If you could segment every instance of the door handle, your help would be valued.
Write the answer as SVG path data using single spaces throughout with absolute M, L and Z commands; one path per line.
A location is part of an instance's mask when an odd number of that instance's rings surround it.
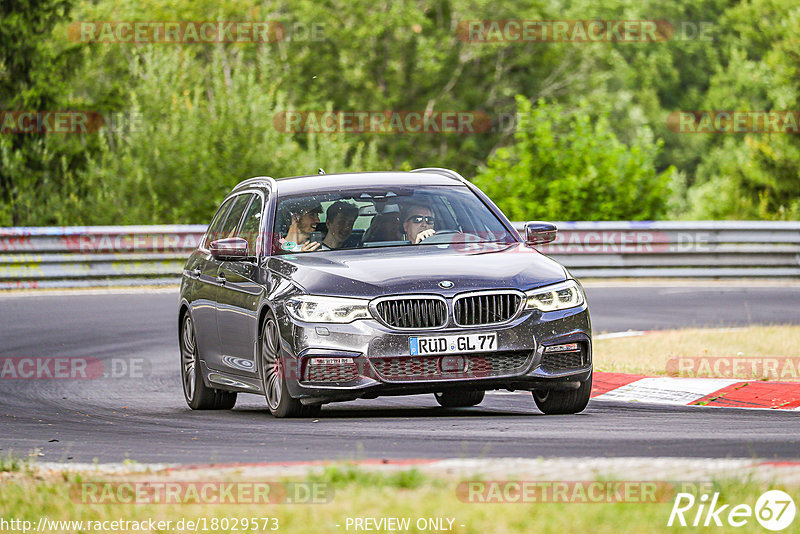
M 198 268 L 195 268 L 191 273 L 194 277 L 199 278 L 201 275 L 201 270 L 198 266 Z
M 226 278 L 224 274 L 225 273 L 220 273 L 216 278 L 216 280 L 219 284 L 224 285 L 226 282 Z

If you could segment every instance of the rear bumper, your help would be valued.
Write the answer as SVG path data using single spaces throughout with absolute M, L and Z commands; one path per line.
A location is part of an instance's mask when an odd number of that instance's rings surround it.
M 292 396 L 309 403 L 370 398 L 381 396 L 439 392 L 450 389 L 471 390 L 509 389 L 514 390 L 555 389 L 575 389 L 592 375 L 591 326 L 586 305 L 575 309 L 544 313 L 537 311 L 526 312 L 509 324 L 494 327 L 456 328 L 408 332 L 393 331 L 376 321 L 364 320 L 342 325 L 297 323 L 285 316 L 280 320 L 284 339 L 294 339 L 294 345 L 283 343 L 288 389 Z M 498 352 L 437 356 L 409 356 L 409 336 L 453 335 L 467 333 L 497 333 Z M 561 362 L 554 368 L 552 356 L 544 351 L 547 346 L 577 342 L 584 352 L 575 366 Z M 309 373 L 310 362 L 316 358 L 333 358 L 346 363 L 347 373 L 327 373 L 320 382 L 320 374 Z

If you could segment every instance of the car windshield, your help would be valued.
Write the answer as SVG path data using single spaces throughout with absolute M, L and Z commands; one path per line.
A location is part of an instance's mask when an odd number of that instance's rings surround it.
M 380 186 L 374 189 L 349 190 L 279 197 L 275 223 L 274 253 L 317 252 L 329 250 L 399 246 L 428 245 L 444 246 L 469 243 L 517 242 L 516 238 L 467 186 L 437 186 L 403 187 Z

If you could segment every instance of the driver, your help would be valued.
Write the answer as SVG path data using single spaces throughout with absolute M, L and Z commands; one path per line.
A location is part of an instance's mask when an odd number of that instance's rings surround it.
M 402 226 L 407 240 L 411 241 L 413 244 L 417 244 L 435 234 L 435 218 L 431 209 L 425 205 L 419 204 L 409 204 L 404 208 L 402 219 Z

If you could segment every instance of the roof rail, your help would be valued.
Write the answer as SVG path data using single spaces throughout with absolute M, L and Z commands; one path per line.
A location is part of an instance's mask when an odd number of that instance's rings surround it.
M 277 186 L 276 180 L 271 177 L 264 176 L 260 176 L 247 179 L 237 184 L 231 191 L 235 191 L 247 187 L 259 184 L 266 184 L 270 189 L 274 191 Z
M 419 168 L 411 170 L 410 172 L 422 172 L 433 173 L 445 176 L 456 180 L 462 182 L 467 182 L 467 180 L 461 176 L 458 172 L 448 169 L 444 168 L 432 167 L 428 167 L 424 168 Z

